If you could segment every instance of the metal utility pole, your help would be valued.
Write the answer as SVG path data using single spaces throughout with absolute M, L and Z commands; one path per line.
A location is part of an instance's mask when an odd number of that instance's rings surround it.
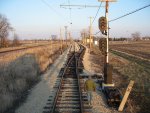
M 60 37 L 61 49 L 61 55 L 62 53 L 62 38 L 61 27 L 60 30 Z
M 68 35 L 67 30 L 68 26 L 65 26 L 65 32 L 66 44 L 67 46 L 67 33 Z
M 87 36 L 85 31 L 84 30 L 84 35 L 85 41 L 85 45 L 87 45 Z
M 84 33 L 82 30 L 81 35 L 82 39 L 82 43 L 85 44 L 85 40 Z
M 84 43 L 86 46 L 86 41 L 85 32 L 83 34 Z
M 109 58 L 108 54 L 109 56 L 109 41 L 108 28 L 109 30 L 108 21 L 108 10 L 109 4 L 107 0 L 106 2 L 106 10 L 105 8 L 106 12 L 105 15 L 107 22 L 107 27 L 106 34 L 107 32 L 106 39 L 107 39 L 106 44 L 107 44 L 106 49 L 106 64 L 110 63 L 109 62 L 108 56 Z
M 71 32 L 69 32 L 68 35 L 69 35 L 69 39 L 68 39 L 71 44 L 72 37 L 71 39 Z
M 81 33 L 82 39 L 82 43 L 85 44 L 84 32 L 83 34 L 83 32 Z
M 114 2 L 117 0 L 99 0 L 97 1 L 106 2 L 105 11 L 105 16 L 107 23 L 107 28 L 105 32 L 106 38 L 106 53 L 105 58 L 104 73 L 104 82 L 103 87 L 108 86 L 114 86 L 114 84 L 112 84 L 112 66 L 109 65 L 109 36 L 108 31 L 109 33 L 109 28 L 108 21 L 109 23 L 108 18 L 108 14 L 109 2 Z
M 69 32 L 69 38 L 71 42 L 71 32 Z
M 52 50 L 52 37 L 51 35 L 50 41 L 50 45 L 51 55 L 53 51 Z
M 90 28 L 89 33 L 90 31 L 89 35 L 90 33 L 89 43 L 89 47 L 91 52 L 92 44 L 92 17 L 88 17 L 90 18 Z

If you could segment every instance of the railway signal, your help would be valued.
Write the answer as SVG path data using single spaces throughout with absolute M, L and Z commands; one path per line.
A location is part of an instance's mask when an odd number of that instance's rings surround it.
M 105 55 L 106 55 L 107 44 L 106 39 L 107 38 L 101 38 L 99 41 L 99 48 L 102 54 Z
M 108 23 L 108 14 L 109 2 L 116 2 L 116 0 L 97 0 L 101 2 L 106 2 L 105 9 L 105 17 L 101 17 L 99 20 L 100 27 L 99 25 L 100 30 L 102 33 L 102 34 L 106 35 L 106 52 L 105 57 L 104 72 L 104 79 L 103 88 L 109 86 L 114 86 L 114 84 L 112 84 L 112 74 L 109 72 L 112 71 L 109 67 L 109 61 L 108 57 L 109 53 L 109 42 L 108 38 L 109 40 L 108 31 L 109 30 Z
M 106 36 L 107 25 L 107 21 L 106 17 L 100 17 L 99 20 L 99 28 L 103 35 L 104 33 Z

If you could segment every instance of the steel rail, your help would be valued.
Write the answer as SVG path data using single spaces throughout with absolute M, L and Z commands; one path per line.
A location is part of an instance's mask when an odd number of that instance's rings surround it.
M 23 50 L 34 48 L 44 46 L 50 45 L 51 44 L 48 44 L 44 45 L 39 45 L 28 47 L 26 47 L 15 49 L 3 51 L 0 51 L 0 54 L 5 53 L 9 53 L 10 52 Z
M 69 66 L 69 65 L 74 58 L 75 58 L 75 64 L 76 68 L 75 66 L 76 72 L 76 74 L 78 82 L 79 97 L 80 103 L 80 113 L 83 113 L 83 105 L 82 101 L 83 103 L 82 98 L 82 92 L 80 86 L 80 80 L 79 76 L 78 71 L 79 60 L 82 55 L 80 55 L 84 53 L 82 52 L 85 50 L 83 48 L 85 47 L 81 48 L 81 46 L 80 44 L 80 49 L 83 49 L 79 54 L 78 58 L 75 51 L 75 50 L 74 48 L 74 53 L 73 54 L 69 60 L 65 68 L 64 69 L 63 73 L 62 74 L 60 83 L 58 89 L 56 93 L 56 96 L 55 96 L 53 105 L 51 110 L 50 113 L 55 113 L 55 109 L 57 104 L 57 101 L 59 97 L 59 93 L 62 87 L 62 83 L 64 75 L 65 75 L 66 71 Z M 71 46 L 70 51 L 72 47 L 73 49 L 73 46 Z
M 70 63 L 74 57 L 75 55 L 75 53 L 74 53 L 67 64 L 62 74 L 61 79 L 58 90 L 57 91 L 56 95 L 54 99 L 54 103 L 52 109 L 50 113 L 55 113 L 55 110 L 57 102 L 59 95 L 60 90 L 61 90 L 63 78 Z M 70 50 L 71 50 L 71 49 L 70 48 Z
M 83 50 L 81 50 L 81 54 L 80 52 L 78 57 L 79 58 L 75 57 L 76 61 L 76 73 L 78 81 L 79 94 L 80 100 L 80 112 L 83 113 L 83 105 L 82 101 L 83 103 L 82 98 L 82 92 L 80 86 L 80 80 L 78 72 L 78 66 L 80 59 L 82 53 L 83 55 Z M 80 44 L 80 49 L 82 49 L 81 46 Z

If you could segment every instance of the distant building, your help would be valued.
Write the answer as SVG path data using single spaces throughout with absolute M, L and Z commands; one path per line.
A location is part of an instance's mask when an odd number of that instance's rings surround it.
M 90 42 L 90 38 L 88 37 L 86 38 L 88 45 Z M 93 43 L 93 39 L 91 37 L 91 43 Z
M 150 37 L 146 36 L 148 37 L 142 37 L 142 40 L 150 40 Z

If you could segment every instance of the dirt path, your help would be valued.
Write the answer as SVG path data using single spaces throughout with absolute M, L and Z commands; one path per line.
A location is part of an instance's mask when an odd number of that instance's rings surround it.
M 31 89 L 30 93 L 27 98 L 26 102 L 25 102 L 14 112 L 17 113 L 41 113 L 43 112 L 43 108 L 45 105 L 50 95 L 50 93 L 53 89 L 54 84 L 60 71 L 60 70 L 63 66 L 63 65 L 67 59 L 67 56 L 68 50 L 64 52 L 55 62 L 46 73 L 41 76 L 41 81 L 35 86 Z

